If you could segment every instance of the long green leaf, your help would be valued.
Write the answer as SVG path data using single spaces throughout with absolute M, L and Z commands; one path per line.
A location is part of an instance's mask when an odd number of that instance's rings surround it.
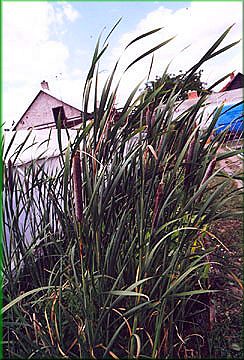
M 175 38 L 175 36 L 161 43 L 155 47 L 151 49 L 144 53 L 136 59 L 131 63 L 129 65 L 126 69 L 125 71 L 126 71 L 132 66 L 145 57 L 149 55 L 155 51 L 156 51 L 162 47 L 163 46 L 164 46 Z
M 44 286 L 39 288 L 33 289 L 23 294 L 22 294 L 15 299 L 13 300 L 2 308 L 2 314 L 9 310 L 12 307 L 21 301 L 25 298 L 29 296 L 37 293 L 41 291 L 48 290 L 55 288 L 55 286 Z

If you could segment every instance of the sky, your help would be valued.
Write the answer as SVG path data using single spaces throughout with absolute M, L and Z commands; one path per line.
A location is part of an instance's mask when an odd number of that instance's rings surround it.
M 242 1 L 208 2 L 195 1 L 191 2 L 140 1 L 136 2 L 115 1 L 105 2 L 66 1 L 3 2 L 2 20 L 3 45 L 2 49 L 3 97 L 3 121 L 5 129 L 11 127 L 13 121 L 17 122 L 41 88 L 40 84 L 43 79 L 49 83 L 50 93 L 76 107 L 82 109 L 82 94 L 84 82 L 89 68 L 98 36 L 103 31 L 102 38 L 104 39 L 118 19 L 122 20 L 109 39 L 109 46 L 100 64 L 99 83 L 101 88 L 118 58 L 122 55 L 114 86 L 130 62 L 148 50 L 168 39 L 175 36 L 175 38 L 155 53 L 150 79 L 162 75 L 166 67 L 170 62 L 169 73 L 175 73 L 189 69 L 209 48 L 226 29 L 230 25 L 235 24 L 224 42 L 223 46 L 242 38 Z M 210 85 L 218 79 L 232 71 L 242 72 L 242 40 L 238 45 L 203 65 L 202 79 Z M 134 65 L 122 78 L 117 97 L 117 106 L 122 107 L 131 92 L 140 81 L 142 87 L 146 81 L 151 61 L 151 55 Z M 162 26 L 160 31 L 137 42 L 125 51 L 126 44 L 141 34 Z

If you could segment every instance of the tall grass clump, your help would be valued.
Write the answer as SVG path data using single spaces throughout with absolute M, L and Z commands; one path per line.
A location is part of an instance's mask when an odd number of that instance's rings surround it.
M 28 145 L 29 136 L 14 150 L 13 146 L 15 134 L 5 150 L 3 197 L 3 319 L 3 340 L 4 358 L 146 358 L 202 357 L 207 348 L 205 335 L 208 330 L 208 295 L 212 292 L 207 276 L 211 270 L 211 254 L 218 240 L 208 237 L 208 245 L 205 240 L 210 222 L 230 214 L 219 209 L 228 198 L 221 198 L 221 191 L 230 180 L 216 167 L 220 159 L 233 154 L 219 154 L 218 149 L 225 138 L 223 133 L 208 141 L 221 109 L 215 112 L 210 127 L 202 131 L 200 125 L 206 96 L 202 96 L 195 104 L 182 114 L 173 118 L 177 98 L 182 88 L 175 87 L 166 101 L 153 108 L 154 100 L 160 88 L 147 97 L 142 93 L 137 97 L 137 87 L 128 97 L 119 115 L 113 109 L 119 84 L 113 85 L 118 63 L 116 63 L 98 96 L 99 74 L 99 62 L 107 49 L 107 39 L 101 47 L 99 38 L 83 91 L 83 124 L 73 139 L 68 130 L 62 130 L 58 125 L 57 134 L 60 151 L 58 167 L 48 167 L 48 160 L 42 160 L 45 154 L 23 166 L 18 166 L 18 159 L 24 150 L 31 151 L 32 145 Z M 186 75 L 185 84 L 202 64 L 233 45 L 216 50 L 229 31 L 230 27 Z M 209 185 L 214 176 L 223 176 L 224 182 L 209 192 Z M 142 58 L 168 43 L 169 39 L 133 61 L 126 71 Z M 88 103 L 94 98 L 93 120 L 88 120 Z M 128 46 L 153 33 L 157 29 L 135 39 Z M 66 147 L 61 139 L 67 135 Z

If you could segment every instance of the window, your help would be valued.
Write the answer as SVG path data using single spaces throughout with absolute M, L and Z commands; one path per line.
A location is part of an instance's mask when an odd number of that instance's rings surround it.
M 52 110 L 56 126 L 57 128 L 59 124 L 60 121 L 61 127 L 61 128 L 65 128 L 65 121 L 66 119 L 64 110 L 63 106 L 57 106 L 59 107 L 52 108 Z

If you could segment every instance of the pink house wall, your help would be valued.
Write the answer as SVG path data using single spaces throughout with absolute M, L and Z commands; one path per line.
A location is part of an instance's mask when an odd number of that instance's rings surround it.
M 16 130 L 28 129 L 34 127 L 38 125 L 43 125 L 47 124 L 51 127 L 55 125 L 52 109 L 59 106 L 63 106 L 65 114 L 67 118 L 76 117 L 81 115 L 81 112 L 77 109 L 55 98 L 44 92 L 41 92 L 39 95 L 27 111 L 22 117 L 16 127 Z

